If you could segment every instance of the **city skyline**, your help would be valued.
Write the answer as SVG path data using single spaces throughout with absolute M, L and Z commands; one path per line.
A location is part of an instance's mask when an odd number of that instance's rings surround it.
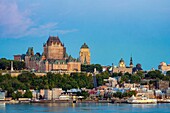
M 67 1 L 51 0 L 48 2 L 44 0 L 25 0 L 26 1 L 18 0 L 2 0 L 0 3 L 0 51 L 0 58 L 6 57 L 4 58 L 13 59 L 13 54 L 19 54 L 26 53 L 27 47 L 34 47 L 34 52 L 43 52 L 43 43 L 47 40 L 49 36 L 59 36 L 61 40 L 65 45 L 69 54 L 73 55 L 73 57 L 78 57 L 81 45 L 86 42 L 90 49 L 91 55 L 91 63 L 98 63 L 104 65 L 111 65 L 113 62 L 116 66 L 121 58 L 123 58 L 128 66 L 132 55 L 134 64 L 141 63 L 144 70 L 148 70 L 153 67 L 157 69 L 160 62 L 163 61 L 170 63 L 169 45 L 170 41 L 169 36 L 170 38 L 170 1 L 166 0 L 163 1 L 159 0 L 141 0 L 137 1 L 133 0 L 126 1 L 126 0 L 119 1 L 113 0 L 108 0 L 104 2 L 100 0 L 97 2 L 88 0 L 76 1 L 77 0 L 72 1 L 66 0 Z

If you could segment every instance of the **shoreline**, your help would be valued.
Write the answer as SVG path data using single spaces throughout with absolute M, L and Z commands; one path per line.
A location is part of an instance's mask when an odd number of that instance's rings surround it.
M 104 103 L 119 104 L 132 104 L 127 102 L 128 101 L 122 100 L 114 100 L 116 101 L 108 100 L 110 101 L 106 100 L 97 100 L 99 101 L 87 100 L 78 101 L 68 100 L 46 100 L 32 101 L 20 101 L 16 100 L 8 101 L 2 101 L 1 99 L 0 104 L 2 103 L 3 105 L 4 103 L 7 104 L 12 104 L 27 103 L 32 103 L 43 104 L 48 103 L 46 104 L 51 103 Z M 156 104 L 170 103 L 169 101 L 158 100 L 157 103 L 154 104 Z M 153 104 L 153 103 L 138 103 L 141 104 Z

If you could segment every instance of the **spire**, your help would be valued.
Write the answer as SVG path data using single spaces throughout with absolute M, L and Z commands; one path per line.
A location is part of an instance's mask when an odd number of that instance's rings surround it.
M 130 62 L 130 67 L 133 67 L 133 60 L 131 55 Z

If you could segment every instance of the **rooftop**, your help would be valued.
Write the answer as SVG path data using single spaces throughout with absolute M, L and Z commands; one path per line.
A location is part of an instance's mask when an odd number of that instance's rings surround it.
M 83 48 L 89 48 L 87 44 L 85 43 L 80 47 Z

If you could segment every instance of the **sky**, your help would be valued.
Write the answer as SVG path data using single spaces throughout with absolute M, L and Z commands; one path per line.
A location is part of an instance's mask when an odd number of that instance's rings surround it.
M 43 52 L 43 45 L 47 40 L 49 36 L 59 36 L 60 40 L 64 43 L 67 53 L 76 58 L 79 57 L 79 53 L 81 45 L 86 42 L 90 49 L 91 55 L 91 62 L 95 64 L 109 65 L 113 64 L 118 65 L 119 60 L 123 57 L 127 66 L 129 65 L 131 56 L 132 56 L 134 65 L 141 63 L 143 69 L 148 70 L 152 68 L 157 69 L 159 63 L 163 61 L 170 64 L 170 0 L 47 0 L 0 0 L 0 58 L 4 58 L 13 59 L 13 55 L 26 53 L 28 47 L 34 47 L 34 52 Z

